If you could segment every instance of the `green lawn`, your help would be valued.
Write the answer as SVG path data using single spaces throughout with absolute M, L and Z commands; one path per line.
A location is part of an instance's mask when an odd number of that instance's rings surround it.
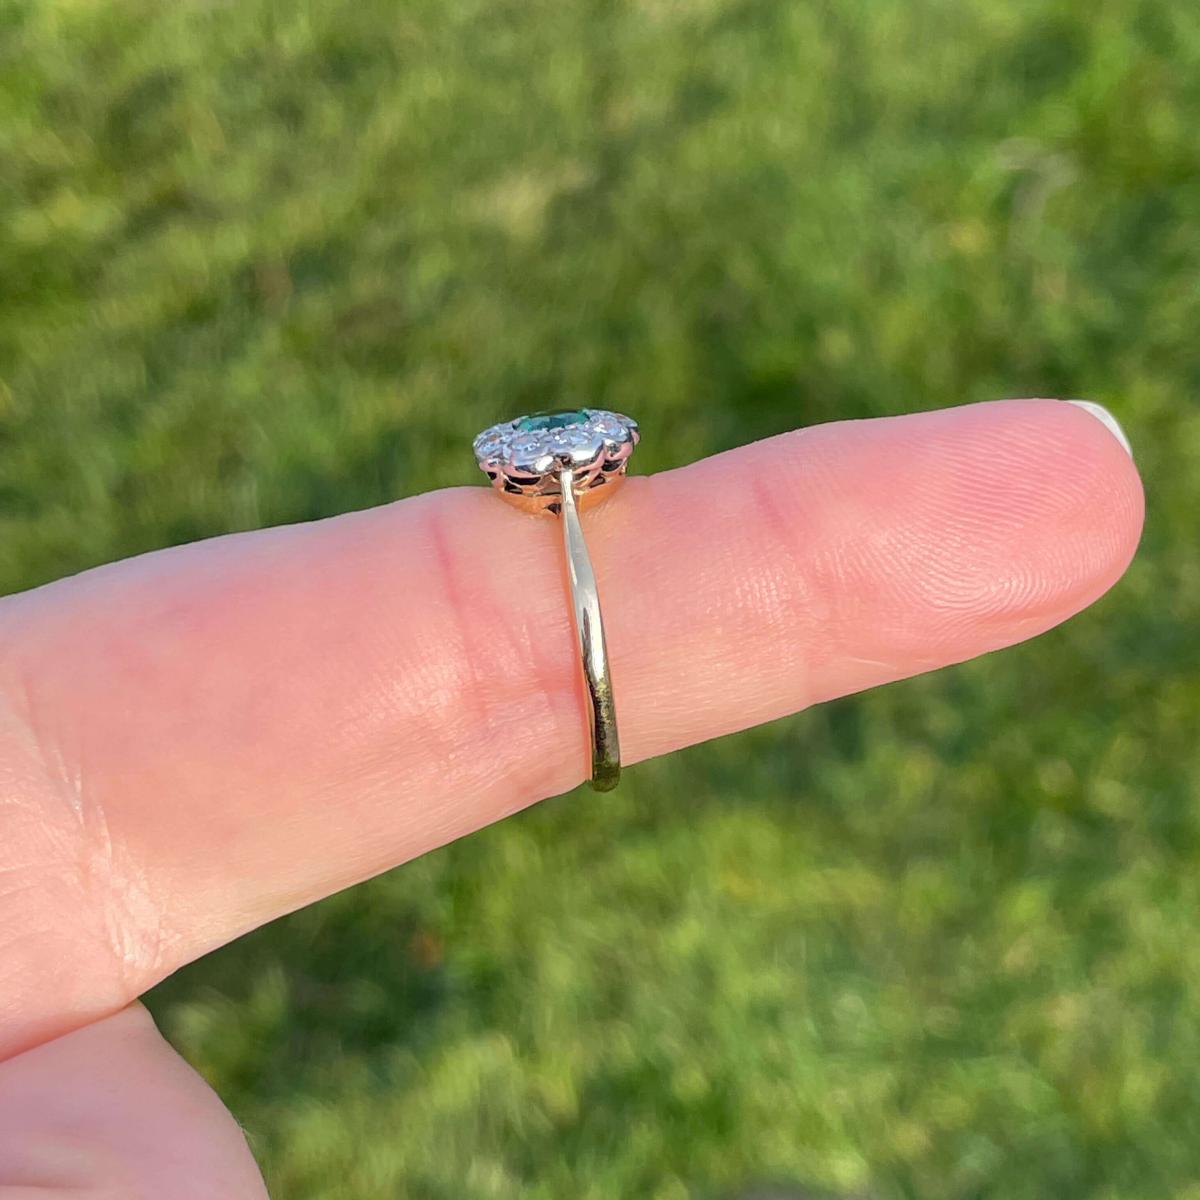
M 150 998 L 161 1024 L 245 1123 L 277 1195 L 288 1200 L 710 1200 L 767 1181 L 875 1200 L 1200 1200 L 1200 5 L 1178 0 L 78 0 L 0 0 L 0 590 L 14 590 L 115 557 L 233 529 L 307 519 L 477 477 L 468 440 L 482 425 L 530 408 L 600 402 L 638 414 L 648 435 L 637 464 L 646 471 L 796 425 L 1012 395 L 1080 395 L 1107 402 L 1127 427 L 1147 479 L 1150 514 L 1144 546 L 1126 581 L 1091 612 L 1034 644 L 633 769 L 614 797 L 563 797 L 265 929 L 183 972 Z

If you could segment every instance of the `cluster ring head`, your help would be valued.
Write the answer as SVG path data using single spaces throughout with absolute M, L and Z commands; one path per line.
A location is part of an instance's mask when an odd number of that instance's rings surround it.
M 622 414 L 600 409 L 584 408 L 531 414 L 489 427 L 475 439 L 474 450 L 478 464 L 502 496 L 524 508 L 559 511 L 561 499 L 560 476 L 565 469 L 572 472 L 574 494 L 581 502 L 598 499 L 623 478 L 629 458 L 641 437 L 637 422 Z

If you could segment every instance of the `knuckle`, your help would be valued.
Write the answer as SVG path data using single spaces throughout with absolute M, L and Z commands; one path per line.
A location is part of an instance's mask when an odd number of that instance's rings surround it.
M 10 655 L 0 674 L 0 838 L 0 938 L 5 946 L 7 992 L 52 995 L 56 1004 L 71 1000 L 60 991 L 64 980 L 87 980 L 88 997 L 120 1002 L 145 987 L 161 957 L 160 925 L 142 876 L 110 828 L 105 809 L 89 785 L 86 769 L 60 714 L 51 714 L 32 669 L 12 663 Z

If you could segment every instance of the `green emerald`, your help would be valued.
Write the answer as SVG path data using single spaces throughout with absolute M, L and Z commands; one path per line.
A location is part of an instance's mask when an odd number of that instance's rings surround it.
M 564 428 L 581 424 L 587 421 L 588 413 L 584 410 L 557 410 L 534 413 L 518 420 L 514 426 L 518 432 L 531 433 Z

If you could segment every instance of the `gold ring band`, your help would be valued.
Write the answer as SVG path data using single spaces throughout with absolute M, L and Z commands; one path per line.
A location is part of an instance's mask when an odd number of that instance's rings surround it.
M 574 620 L 582 668 L 591 747 L 591 786 L 598 791 L 609 791 L 617 785 L 621 770 L 618 728 L 601 608 L 594 574 L 584 537 L 574 494 L 573 472 L 569 469 L 560 472 L 562 529 Z

